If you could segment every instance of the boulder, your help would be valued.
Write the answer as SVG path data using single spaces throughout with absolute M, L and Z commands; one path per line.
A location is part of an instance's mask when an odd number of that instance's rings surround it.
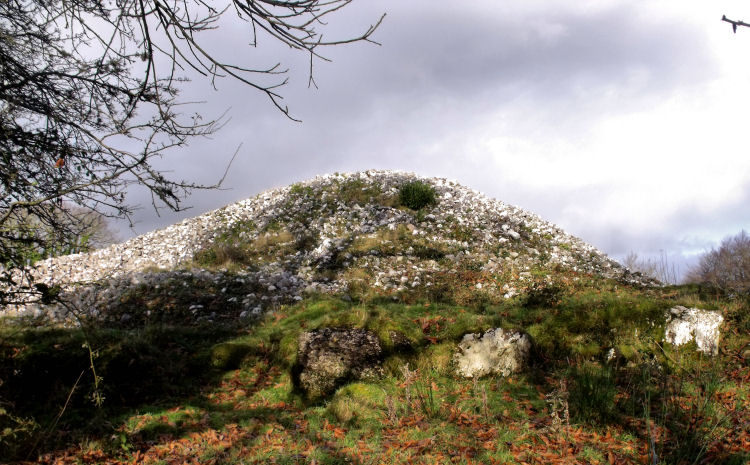
M 665 341 L 677 346 L 685 344 L 695 339 L 698 350 L 709 355 L 717 355 L 719 345 L 719 327 L 724 319 L 718 311 L 711 311 L 694 308 L 688 308 L 681 306 L 677 306 L 670 309 L 666 314 Z
M 505 330 L 501 328 L 488 330 L 482 335 L 470 333 L 465 335 L 459 345 L 459 351 L 453 356 L 457 364 L 457 372 L 464 377 L 479 377 L 496 372 L 506 377 L 511 373 L 520 371 L 528 360 L 531 347 L 531 341 L 528 335 L 519 331 Z
M 377 336 L 372 332 L 361 329 L 331 328 L 323 328 L 303 333 L 299 337 L 295 382 L 309 399 L 316 399 L 332 393 L 337 387 L 351 380 L 370 379 L 382 375 L 383 350 Z

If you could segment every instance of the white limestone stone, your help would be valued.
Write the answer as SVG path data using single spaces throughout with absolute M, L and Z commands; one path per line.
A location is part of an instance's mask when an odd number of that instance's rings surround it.
M 711 311 L 694 308 L 688 308 L 681 306 L 676 306 L 668 311 L 666 316 L 667 320 L 665 332 L 665 341 L 677 346 L 683 345 L 695 339 L 698 350 L 709 355 L 716 355 L 718 351 L 720 335 L 719 328 L 724 319 L 718 311 Z
M 457 365 L 457 372 L 464 377 L 480 377 L 488 374 L 495 373 L 507 376 L 511 373 L 520 371 L 527 361 L 531 348 L 530 338 L 525 334 L 518 331 L 512 331 L 496 328 L 488 331 L 481 335 L 472 333 L 464 335 L 454 359 Z

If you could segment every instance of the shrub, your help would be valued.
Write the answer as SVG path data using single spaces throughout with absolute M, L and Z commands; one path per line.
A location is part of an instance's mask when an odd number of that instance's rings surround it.
M 421 181 L 412 181 L 401 186 L 399 193 L 399 201 L 400 205 L 405 206 L 413 210 L 419 210 L 425 207 L 436 203 L 436 193 L 433 187 Z
M 697 266 L 688 273 L 685 281 L 709 285 L 731 294 L 750 294 L 750 236 L 743 230 L 735 236 L 725 238 L 718 249 L 713 249 L 702 256 Z
M 646 430 L 649 437 L 649 456 L 663 459 L 659 463 L 681 464 L 718 463 L 708 459 L 712 447 L 721 442 L 723 434 L 739 420 L 734 408 L 726 409 L 721 406 L 719 394 L 725 384 L 722 373 L 726 369 L 720 361 L 703 357 L 693 352 L 688 357 L 685 348 L 663 353 L 665 358 L 653 358 L 647 353 L 642 353 L 643 357 L 638 365 L 641 380 L 630 380 L 628 397 L 637 409 L 640 402 L 644 421 L 655 426 Z M 728 459 L 720 463 L 732 463 Z
M 39 426 L 34 420 L 15 417 L 11 412 L 6 411 L 0 402 L 0 450 L 4 450 L 7 458 L 22 457 L 25 450 L 31 444 Z

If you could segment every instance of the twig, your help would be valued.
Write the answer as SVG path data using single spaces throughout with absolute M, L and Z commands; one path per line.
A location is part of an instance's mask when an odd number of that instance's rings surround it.
M 737 27 L 739 26 L 750 27 L 750 24 L 746 23 L 742 21 L 737 21 L 729 19 L 724 15 L 723 14 L 722 20 L 731 24 L 732 24 L 733 32 L 736 33 L 737 31 Z

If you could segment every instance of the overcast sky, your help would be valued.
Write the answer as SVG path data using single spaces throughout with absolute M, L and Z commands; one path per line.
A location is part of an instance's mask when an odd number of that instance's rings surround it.
M 357 0 L 327 22 L 326 39 L 354 35 L 388 13 L 374 37 L 382 46 L 360 43 L 323 50 L 332 63 L 315 61 L 316 88 L 307 88 L 308 57 L 291 54 L 267 40 L 252 50 L 244 25 L 229 18 L 207 41 L 216 53 L 259 68 L 281 60 L 290 70 L 290 83 L 280 90 L 298 124 L 287 119 L 256 91 L 235 82 L 221 80 L 216 91 L 199 79 L 184 87 L 183 98 L 206 101 L 199 110 L 210 117 L 229 109 L 230 122 L 210 140 L 196 140 L 186 149 L 163 159 L 172 177 L 210 183 L 218 179 L 236 147 L 243 144 L 221 191 L 197 192 L 186 201 L 194 208 L 177 215 L 163 212 L 160 218 L 147 205 L 137 213 L 135 231 L 122 231 L 122 237 L 143 233 L 262 192 L 326 173 L 376 169 L 393 169 L 452 179 L 502 201 L 530 210 L 619 259 L 632 250 L 647 258 L 665 252 L 679 265 L 750 225 L 750 159 L 747 140 L 750 105 L 750 28 L 740 28 L 735 35 L 721 15 L 750 22 L 750 4 L 744 1 L 583 1 L 571 2 L 515 1 Z M 130 199 L 148 204 L 137 190 Z

